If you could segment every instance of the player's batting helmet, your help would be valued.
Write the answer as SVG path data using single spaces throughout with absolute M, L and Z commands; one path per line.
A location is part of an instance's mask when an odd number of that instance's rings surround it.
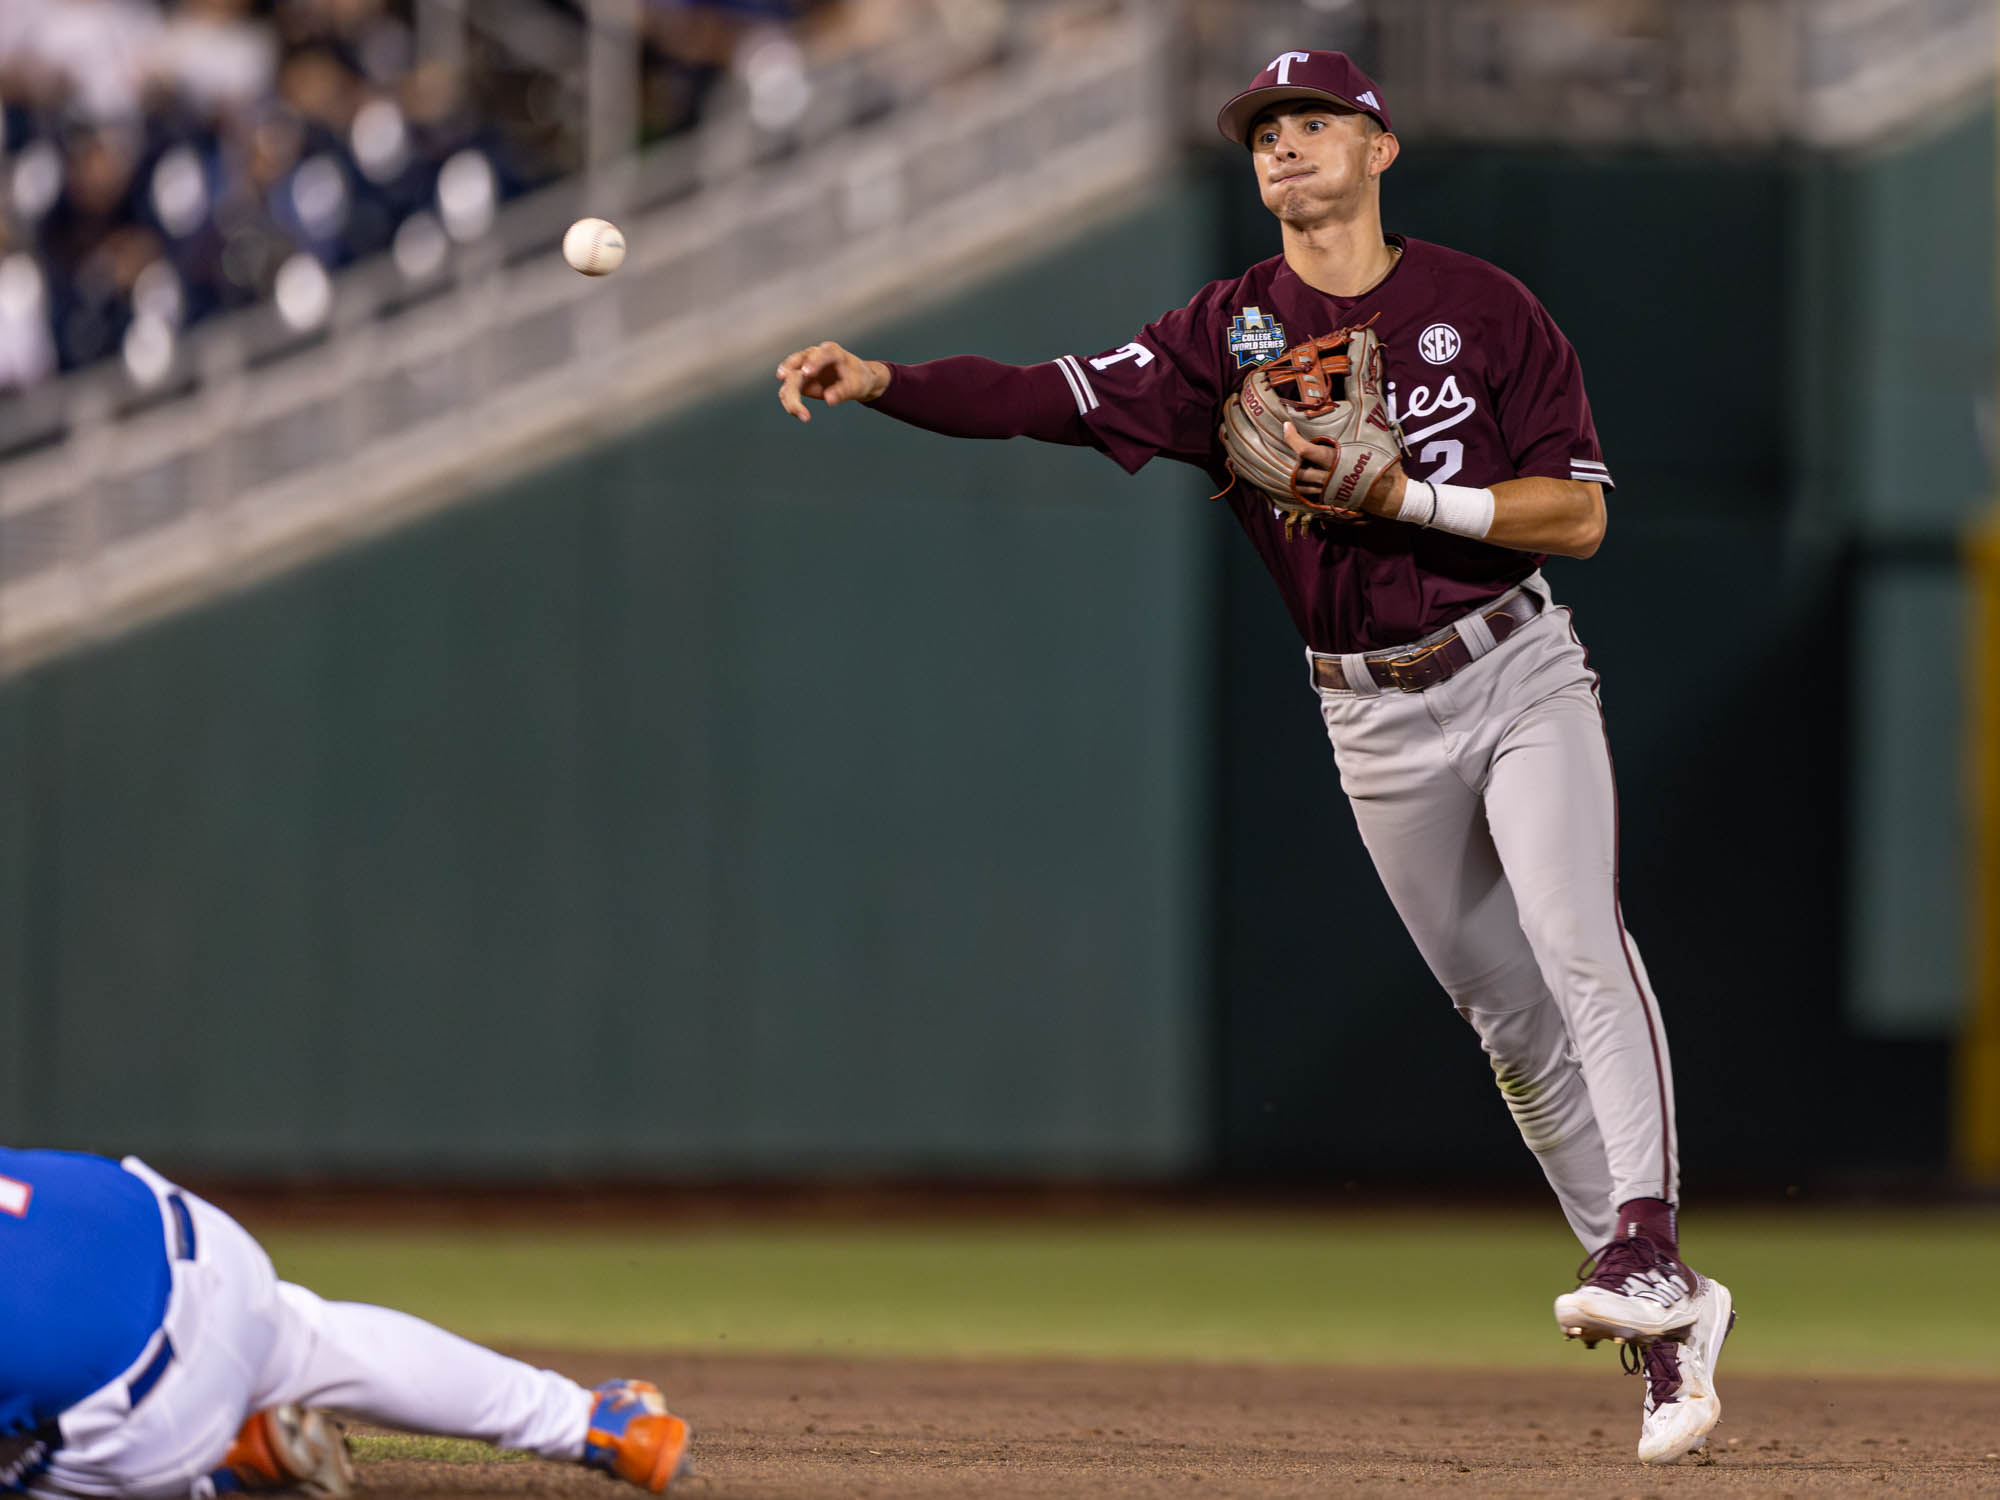
M 1394 131 L 1380 88 L 1342 52 L 1324 51 L 1289 51 L 1274 59 L 1245 90 L 1225 103 L 1216 121 L 1223 136 L 1235 144 L 1246 145 L 1251 124 L 1263 110 L 1281 101 L 1309 99 L 1328 101 L 1371 116 L 1387 131 Z

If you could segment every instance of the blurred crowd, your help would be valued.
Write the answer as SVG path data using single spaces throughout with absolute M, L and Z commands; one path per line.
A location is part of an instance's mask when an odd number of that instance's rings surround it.
M 119 355 L 142 384 L 165 373 L 180 328 L 221 310 L 273 298 L 288 323 L 307 328 L 326 315 L 331 270 L 386 250 L 412 278 L 434 273 L 458 245 L 483 236 L 500 201 L 581 166 L 585 152 L 585 0 L 0 0 L 0 392 L 30 386 L 58 372 Z M 641 0 L 643 43 L 636 126 L 649 139 L 689 127 L 749 38 L 805 24 L 838 0 Z

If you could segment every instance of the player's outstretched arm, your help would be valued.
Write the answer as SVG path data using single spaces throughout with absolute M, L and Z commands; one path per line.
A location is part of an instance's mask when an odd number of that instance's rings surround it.
M 890 364 L 862 359 L 835 342 L 824 342 L 791 354 L 776 368 L 781 406 L 800 421 L 810 420 L 806 402 L 816 399 L 834 405 L 859 400 L 886 416 L 944 436 L 998 440 L 1022 436 L 1071 445 L 1091 445 L 1095 437 L 1081 419 L 1085 401 L 1077 378 L 1065 374 L 1058 361 L 1021 367 L 971 355 L 957 355 L 915 364 Z
M 779 400 L 784 409 L 803 423 L 812 420 L 804 400 L 817 399 L 832 407 L 844 401 L 874 401 L 887 391 L 892 373 L 884 362 L 863 360 L 836 342 L 825 341 L 788 355 L 776 369 L 776 378 L 780 381 Z

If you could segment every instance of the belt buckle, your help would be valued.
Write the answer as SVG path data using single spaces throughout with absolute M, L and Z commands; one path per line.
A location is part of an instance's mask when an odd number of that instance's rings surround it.
M 1443 647 L 1444 642 L 1438 642 L 1417 651 L 1388 659 L 1382 663 L 1391 679 L 1400 690 L 1406 692 L 1422 691 L 1422 684 L 1406 684 L 1402 679 L 1404 670 L 1412 670 Z

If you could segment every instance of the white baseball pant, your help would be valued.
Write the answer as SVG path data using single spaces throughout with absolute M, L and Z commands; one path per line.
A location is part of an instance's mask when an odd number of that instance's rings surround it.
M 1428 966 L 1481 1039 L 1505 1101 L 1587 1251 L 1612 1239 L 1618 1205 L 1637 1197 L 1677 1201 L 1678 1171 L 1672 1080 L 1666 1037 L 1651 986 L 1619 907 L 1616 793 L 1595 676 L 1564 608 L 1554 606 L 1538 573 L 1523 586 L 1545 602 L 1541 613 L 1451 677 L 1422 692 L 1317 690 L 1344 789 L 1383 884 Z
M 290 1403 L 335 1410 L 366 1421 L 420 1433 L 468 1437 L 565 1461 L 581 1457 L 593 1396 L 573 1381 L 493 1352 L 403 1313 L 362 1304 L 325 1301 L 303 1287 L 280 1281 L 262 1247 L 228 1215 L 161 1178 L 134 1157 L 122 1163 L 159 1196 L 174 1280 L 163 1326 L 128 1372 L 67 1410 L 58 1419 L 64 1442 L 29 1491 L 42 1496 L 129 1496 L 141 1500 L 174 1500 L 207 1492 L 206 1477 L 220 1465 L 242 1422 L 254 1411 Z M 167 1198 L 178 1191 L 195 1228 L 193 1259 L 174 1258 L 175 1226 Z M 128 1388 L 159 1356 L 162 1338 L 172 1343 L 172 1359 L 134 1406 Z

